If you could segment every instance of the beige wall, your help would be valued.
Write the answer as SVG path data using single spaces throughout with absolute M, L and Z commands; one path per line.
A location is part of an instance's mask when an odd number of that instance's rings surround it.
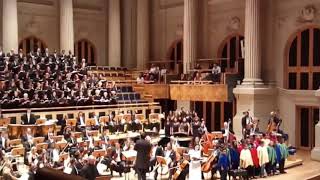
M 59 0 L 53 0 L 41 1 L 39 0 L 20 0 L 18 3 L 18 19 L 19 37 L 19 41 L 29 36 L 33 35 L 39 38 L 45 42 L 51 50 L 55 49 L 59 49 L 59 39 L 60 34 L 59 29 Z M 106 54 L 106 9 L 107 3 L 103 0 L 91 0 L 90 2 L 85 0 L 74 0 L 74 24 L 75 42 L 81 39 L 86 39 L 93 43 L 95 47 L 97 62 L 100 65 L 107 65 Z M 2 40 L 2 30 L 1 32 L 1 42 Z

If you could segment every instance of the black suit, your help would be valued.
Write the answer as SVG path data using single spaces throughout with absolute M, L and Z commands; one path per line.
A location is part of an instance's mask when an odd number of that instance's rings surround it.
M 34 114 L 30 114 L 30 118 L 28 122 L 28 118 L 27 114 L 25 114 L 21 117 L 22 123 L 23 124 L 27 125 L 30 124 L 35 124 L 36 123 L 36 119 Z
M 136 167 L 138 175 L 138 179 L 141 180 L 145 180 L 146 178 L 146 172 L 148 171 L 150 160 L 150 152 L 152 147 L 150 143 L 147 141 L 143 139 L 141 139 L 137 141 L 134 148 L 137 152 L 137 155 L 135 167 Z

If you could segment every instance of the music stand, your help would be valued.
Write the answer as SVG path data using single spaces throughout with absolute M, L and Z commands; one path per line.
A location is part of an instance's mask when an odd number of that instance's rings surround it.
M 130 122 L 128 121 L 132 120 L 132 115 L 130 114 L 124 114 L 123 117 L 124 120 L 125 118 L 125 122 Z
M 90 119 L 85 119 L 85 124 L 87 127 L 94 126 L 96 125 L 95 120 L 92 118 L 88 118 Z
M 11 151 L 11 155 L 14 156 L 24 156 L 25 152 L 25 148 L 13 148 Z
M 102 149 L 103 150 L 94 150 L 92 154 L 95 158 L 104 157 L 106 153 L 106 151 Z
M 149 122 L 154 123 L 154 122 L 158 122 L 159 120 L 159 113 L 150 113 L 149 116 Z
M 34 138 L 33 139 L 33 143 L 36 144 L 43 143 L 45 139 L 44 137 L 36 137 Z
M 62 141 L 63 137 L 63 135 L 58 135 L 60 136 L 52 136 L 52 139 L 55 141 L 53 142 L 57 142 Z
M 13 139 L 9 141 L 9 145 L 14 146 L 22 145 L 21 144 L 21 139 Z
M 71 133 L 76 139 L 81 138 L 82 132 L 73 132 Z
M 162 173 L 163 167 L 162 169 L 163 165 L 167 165 L 166 159 L 164 157 L 160 156 L 156 156 L 156 159 L 158 163 L 159 164 L 161 169 L 160 170 L 161 174 L 160 172 L 160 179 L 162 179 Z
M 40 144 L 36 144 L 36 149 L 39 150 L 43 149 L 47 150 L 48 148 L 48 143 L 38 143 Z
M 44 124 L 45 124 L 46 120 L 47 119 L 38 118 L 40 119 L 37 119 L 35 124 L 37 125 Z
M 103 116 L 99 117 L 99 122 L 100 124 L 103 123 L 105 124 L 109 122 L 109 116 Z
M 93 137 L 98 136 L 99 132 L 98 130 L 89 130 L 88 129 L 87 134 Z
M 72 126 L 72 127 L 76 126 L 76 124 L 77 120 L 75 119 L 66 119 L 66 125 L 68 126 Z
M 60 150 L 64 149 L 67 145 L 67 143 L 65 142 L 59 142 L 55 143 L 55 148 Z
M 63 153 L 65 154 L 60 154 L 59 157 L 59 161 L 62 162 L 67 159 L 68 159 L 69 154 L 67 153 Z
M 95 147 L 101 147 L 105 142 L 102 140 L 97 140 L 99 141 L 94 141 L 94 143 L 93 143 Z
M 143 114 L 135 114 L 135 119 L 137 119 L 142 123 L 144 120 L 145 122 L 145 118 Z
M 8 126 L 9 123 L 10 125 L 10 118 L 1 118 L 0 121 L 0 126 L 8 127 L 6 126 Z
M 131 161 L 133 162 L 136 158 L 137 154 L 137 151 L 133 150 L 129 150 L 127 151 L 123 151 L 122 154 L 125 158 L 126 163 L 124 164 L 129 164 L 130 160 Z M 125 180 L 127 179 L 127 174 L 128 174 L 126 171 L 125 176 Z M 131 168 L 128 166 L 127 166 L 127 167 Z
M 88 141 L 80 141 L 79 144 L 80 147 L 88 147 L 88 145 L 90 141 L 86 140 Z
M 116 122 L 118 122 L 122 120 L 123 119 L 123 115 L 115 115 L 114 119 L 115 119 Z

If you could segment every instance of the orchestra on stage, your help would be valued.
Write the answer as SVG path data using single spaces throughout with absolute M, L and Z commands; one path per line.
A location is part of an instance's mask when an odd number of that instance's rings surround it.
M 92 179 L 100 176 L 117 177 L 125 177 L 129 174 L 134 174 L 135 179 L 145 179 L 152 176 L 153 179 L 165 178 L 172 179 L 213 179 L 217 177 L 227 180 L 227 176 L 253 178 L 271 176 L 281 173 L 286 173 L 284 169 L 285 161 L 288 156 L 288 149 L 286 142 L 288 137 L 280 128 L 281 119 L 276 112 L 271 112 L 268 127 L 264 132 L 258 126 L 259 120 L 251 117 L 249 112 L 245 112 L 241 122 L 243 126 L 243 137 L 237 139 L 230 127 L 231 121 L 225 122 L 221 131 L 209 132 L 205 124 L 205 120 L 199 117 L 196 112 L 182 110 L 173 111 L 165 115 L 154 113 L 147 120 L 141 121 L 135 112 L 130 111 L 102 116 L 94 115 L 93 118 L 85 119 L 81 111 L 76 119 L 64 119 L 61 130 L 56 128 L 57 121 L 39 119 L 33 124 L 23 122 L 23 124 L 8 124 L 6 128 L 1 128 L 0 149 L 0 171 L 4 177 L 11 179 L 26 177 L 33 179 L 39 169 L 49 168 L 61 171 L 66 174 Z M 31 111 L 26 114 L 29 123 Z M 160 122 L 164 120 L 163 129 Z

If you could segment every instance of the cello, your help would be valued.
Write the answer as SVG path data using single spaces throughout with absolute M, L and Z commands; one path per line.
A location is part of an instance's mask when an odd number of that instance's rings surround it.
M 210 171 L 213 165 L 213 163 L 216 163 L 218 159 L 217 160 L 217 156 L 213 153 L 212 153 L 207 160 L 201 167 L 201 171 L 207 173 Z
M 182 172 L 186 167 L 189 163 L 187 160 L 183 160 L 183 161 L 178 167 L 175 173 L 173 174 L 172 179 L 173 180 L 177 180 Z

